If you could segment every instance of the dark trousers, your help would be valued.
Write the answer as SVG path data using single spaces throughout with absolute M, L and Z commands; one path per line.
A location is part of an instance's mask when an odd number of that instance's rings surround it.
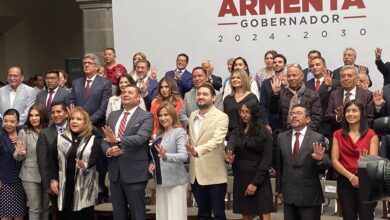
M 343 176 L 339 175 L 337 182 L 337 188 L 338 198 L 340 202 L 341 210 L 343 215 L 343 219 L 348 220 L 357 220 L 359 215 L 359 220 L 374 220 L 374 211 L 377 204 L 376 202 L 370 203 L 363 203 L 360 201 L 358 188 L 353 187 L 349 180 Z
M 221 184 L 205 185 L 199 185 L 197 181 L 195 180 L 194 184 L 191 185 L 192 191 L 196 201 L 198 205 L 198 220 L 210 220 L 212 219 L 217 220 L 226 220 L 225 211 L 225 198 L 227 187 L 226 183 Z M 213 213 L 213 218 L 212 216 Z
M 293 204 L 290 204 L 284 203 L 284 220 L 320 220 L 321 212 L 321 206 L 297 206 Z
M 94 207 L 92 205 L 91 207 L 85 208 L 79 211 L 62 211 L 58 212 L 58 220 L 93 220 Z
M 112 198 L 114 217 L 115 220 L 128 220 L 128 211 L 130 212 L 131 220 L 145 220 L 145 209 L 146 205 L 145 200 L 145 190 L 147 183 L 147 181 L 136 183 L 125 183 L 120 179 L 116 182 L 111 181 L 110 186 Z

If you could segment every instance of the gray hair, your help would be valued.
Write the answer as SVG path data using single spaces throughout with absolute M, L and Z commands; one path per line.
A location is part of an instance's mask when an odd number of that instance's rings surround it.
M 359 70 L 358 69 L 358 68 L 352 65 L 345 65 L 347 66 L 343 66 L 340 71 L 340 77 L 342 73 L 346 70 L 353 70 L 355 76 L 358 77 Z
M 98 56 L 93 53 L 86 53 L 83 57 L 83 59 L 88 58 L 92 59 L 95 63 L 97 66 L 101 66 L 100 60 Z
M 357 55 L 357 54 L 356 50 L 350 47 L 349 47 L 345 49 L 344 52 L 345 53 L 347 51 L 352 51 L 353 54 L 356 59 Z
M 202 65 L 208 63 L 212 69 L 213 67 L 213 62 L 211 60 L 205 59 L 207 60 L 202 61 L 201 66 L 204 66 Z

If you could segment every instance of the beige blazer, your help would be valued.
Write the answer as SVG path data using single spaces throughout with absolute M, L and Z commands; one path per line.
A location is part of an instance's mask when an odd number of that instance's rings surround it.
M 194 146 L 199 156 L 197 157 L 191 157 L 190 162 L 190 182 L 194 184 L 195 178 L 200 185 L 208 185 L 226 183 L 227 181 L 227 170 L 224 158 L 225 158 L 224 151 L 224 142 L 228 127 L 228 116 L 224 113 L 213 106 L 206 115 L 199 132 L 199 137 L 195 139 L 194 126 L 195 116 L 198 114 L 199 110 L 192 112 L 189 123 L 189 141 L 192 146 Z

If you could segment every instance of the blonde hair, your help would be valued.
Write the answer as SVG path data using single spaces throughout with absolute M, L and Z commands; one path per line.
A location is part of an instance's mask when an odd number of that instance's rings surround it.
M 164 109 L 167 111 L 168 115 L 172 117 L 172 128 L 175 128 L 180 127 L 180 122 L 175 109 L 173 105 L 166 101 L 165 101 L 158 107 L 157 112 L 157 118 L 158 118 L 161 110 Z M 165 131 L 164 127 L 163 127 L 159 121 L 158 122 L 158 132 L 159 134 Z
M 251 82 L 247 72 L 245 70 L 241 69 L 235 69 L 237 70 L 233 70 L 233 72 L 231 74 L 231 78 L 229 84 L 230 82 L 231 90 L 231 95 L 234 96 L 236 92 L 234 87 L 232 85 L 231 81 L 234 74 L 237 74 L 241 81 L 243 91 L 246 92 L 250 92 L 250 90 Z
M 92 135 L 92 122 L 90 121 L 89 114 L 83 109 L 85 108 L 79 107 L 75 107 L 70 111 L 69 122 L 71 119 L 73 114 L 76 113 L 80 113 L 82 116 L 84 120 L 84 125 L 81 131 L 78 136 L 78 138 L 84 138 Z M 68 130 L 71 131 L 70 125 L 69 127 L 68 125 Z

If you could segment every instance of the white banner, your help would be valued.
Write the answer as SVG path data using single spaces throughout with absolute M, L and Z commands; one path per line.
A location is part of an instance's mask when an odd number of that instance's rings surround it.
M 152 65 L 156 67 L 161 78 L 167 70 L 175 69 L 176 54 L 187 53 L 191 59 L 187 69 L 190 71 L 205 59 L 213 60 L 215 67 L 214 74 L 224 78 L 228 77 L 226 64 L 227 58 L 241 56 L 247 59 L 252 74 L 264 66 L 263 55 L 267 50 L 274 49 L 286 56 L 289 63 L 299 63 L 303 68 L 307 67 L 307 52 L 314 49 L 320 50 L 327 63 L 328 68 L 333 70 L 343 65 L 342 54 L 346 47 L 356 48 L 358 54 L 356 64 L 368 66 L 373 84 L 372 90 L 381 88 L 384 80 L 375 65 L 374 48 L 379 47 L 383 48 L 383 61 L 390 61 L 390 30 L 389 26 L 390 16 L 389 10 L 390 6 L 390 0 L 175 0 L 161 1 L 145 0 L 139 1 L 113 0 L 114 38 L 118 61 L 131 70 L 133 54 L 139 51 L 145 52 Z

